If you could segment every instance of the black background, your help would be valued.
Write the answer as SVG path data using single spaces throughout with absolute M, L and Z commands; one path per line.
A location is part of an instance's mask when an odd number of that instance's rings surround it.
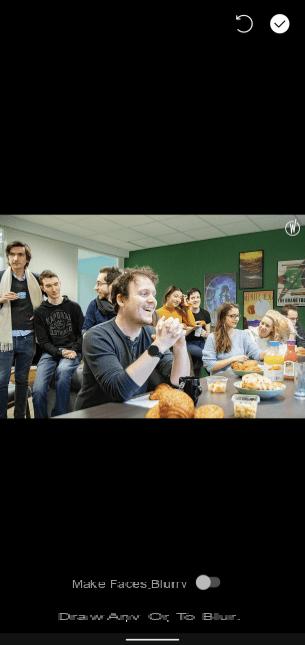
M 69 16 L 40 15 L 25 29 L 21 13 L 6 23 L 3 122 L 2 213 L 152 213 L 304 213 L 299 155 L 302 150 L 301 91 L 301 15 L 289 6 L 272 6 L 259 10 L 246 5 L 223 9 L 183 7 L 114 8 L 112 16 L 75 12 Z M 215 611 L 241 612 L 240 632 L 303 632 L 302 604 L 302 474 L 304 447 L 303 431 L 296 422 L 260 422 L 243 429 L 215 424 L 200 434 L 189 425 L 147 429 L 145 422 L 125 422 L 122 428 L 103 420 L 95 424 L 15 424 L 12 420 L 1 428 L 2 456 L 2 585 L 4 592 L 1 632 L 61 632 L 56 620 L 57 610 L 84 608 L 83 595 L 72 596 L 69 586 L 72 577 L 192 578 L 201 572 L 221 577 L 222 585 L 215 593 Z M 285 13 L 291 20 L 291 29 L 281 37 L 272 33 L 267 26 L 273 13 Z M 250 13 L 256 26 L 248 36 L 235 33 L 235 13 Z M 177 602 L 192 610 L 207 592 L 196 592 L 184 602 L 171 593 L 162 600 L 166 609 Z M 150 602 L 150 596 L 127 595 L 131 608 Z M 213 631 L 233 629 L 229 623 L 213 623 Z M 67 631 L 90 629 L 69 624 Z M 187 628 L 198 633 L 198 627 L 188 623 Z

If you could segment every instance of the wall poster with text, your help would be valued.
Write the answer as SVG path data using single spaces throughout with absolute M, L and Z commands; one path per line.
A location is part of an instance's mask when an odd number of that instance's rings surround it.
M 287 304 L 292 304 L 296 306 L 305 306 L 305 259 L 299 260 L 278 261 L 278 277 L 277 300 L 277 306 L 283 306 Z
M 243 312 L 244 320 L 244 327 L 247 322 L 248 327 L 253 326 L 258 326 L 265 314 L 268 310 L 273 309 L 273 302 L 274 294 L 273 290 L 262 290 L 258 291 L 244 291 L 244 314 Z

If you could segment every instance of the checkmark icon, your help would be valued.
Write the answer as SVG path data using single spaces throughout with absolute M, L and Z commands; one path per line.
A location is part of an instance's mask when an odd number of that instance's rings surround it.
M 288 30 L 290 26 L 290 22 L 287 16 L 283 14 L 276 14 L 271 18 L 270 23 L 270 27 L 274 33 L 279 34 L 283 34 Z

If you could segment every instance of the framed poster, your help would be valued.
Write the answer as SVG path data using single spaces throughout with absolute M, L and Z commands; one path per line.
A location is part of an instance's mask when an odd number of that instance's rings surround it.
M 247 323 L 248 327 L 253 326 L 257 326 L 265 314 L 269 309 L 273 309 L 274 293 L 273 289 L 268 291 L 244 291 L 244 307 L 243 311 L 244 321 L 244 326 L 246 326 L 245 323 Z
M 209 311 L 211 318 L 211 324 L 215 327 L 217 316 L 217 310 L 220 305 L 226 302 L 236 303 L 236 273 L 222 273 L 224 274 L 207 273 L 204 277 L 204 292 L 205 296 L 204 301 L 204 307 Z
M 255 251 L 239 252 L 239 285 L 240 289 L 258 288 L 261 289 L 263 285 L 263 250 L 259 250 Z
M 277 300 L 277 306 L 283 306 L 286 304 L 292 304 L 296 306 L 305 306 L 305 260 L 291 260 L 287 261 L 278 261 L 278 277 Z

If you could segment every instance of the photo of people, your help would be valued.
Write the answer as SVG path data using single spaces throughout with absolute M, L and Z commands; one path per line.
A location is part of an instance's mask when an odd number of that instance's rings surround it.
M 305 216 L 300 216 L 300 233 L 292 238 L 285 234 L 285 225 L 290 216 L 219 216 L 215 228 L 216 216 L 208 215 L 30 215 L 0 216 L 0 419 L 48 419 L 145 418 L 149 419 L 178 418 L 225 418 L 305 417 L 305 325 L 302 289 L 304 262 L 301 258 L 304 247 Z M 243 290 L 237 280 L 241 255 L 248 264 L 254 252 L 259 254 L 257 267 L 243 270 L 249 276 L 261 273 L 265 290 Z M 77 243 L 71 244 L 69 234 L 71 230 Z M 278 290 L 278 300 L 275 306 L 273 296 Z M 171 245 L 171 232 L 176 232 Z M 36 222 L 37 234 L 32 231 Z

